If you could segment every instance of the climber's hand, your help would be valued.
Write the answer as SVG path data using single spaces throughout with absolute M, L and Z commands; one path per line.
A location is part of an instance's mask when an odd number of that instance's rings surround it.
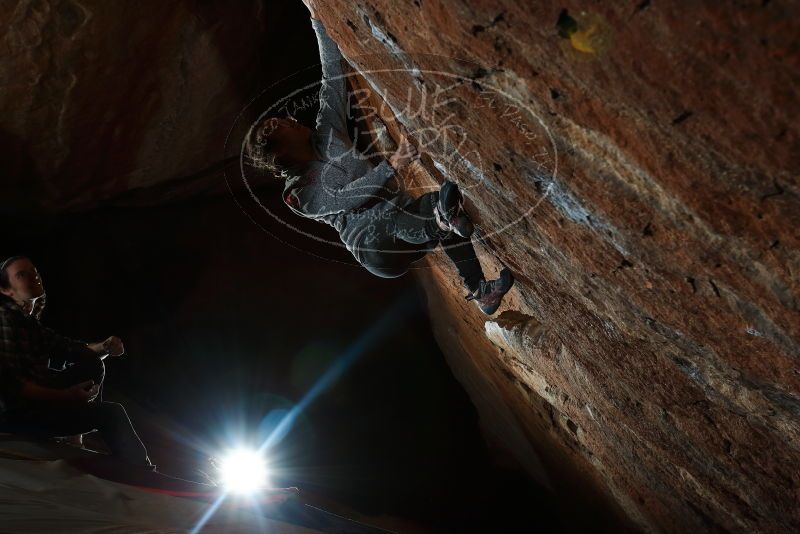
M 309 10 L 310 16 L 312 19 L 316 19 L 316 13 L 314 5 L 314 0 L 302 0 L 307 9 Z
M 416 147 L 409 142 L 407 137 L 403 135 L 396 151 L 389 159 L 389 163 L 395 170 L 399 170 L 414 161 L 419 159 L 419 155 Z

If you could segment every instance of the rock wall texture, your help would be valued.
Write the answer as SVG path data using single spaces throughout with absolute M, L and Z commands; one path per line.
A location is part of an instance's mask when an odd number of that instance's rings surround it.
M 191 2 L 64 0 L 13 0 L 0 3 L 0 161 L 3 179 L 0 185 L 0 208 L 6 211 L 67 210 L 91 207 L 126 192 L 172 182 L 179 185 L 157 199 L 162 202 L 217 186 L 225 139 L 236 116 L 250 98 L 282 72 L 296 70 L 299 57 L 316 55 L 311 31 L 289 33 L 275 32 L 292 16 L 302 16 L 303 6 L 285 1 L 266 4 L 258 0 L 230 3 L 225 1 Z M 289 50 L 278 55 L 270 52 L 283 46 Z M 185 188 L 184 178 L 192 183 Z
M 395 138 L 401 122 L 418 145 L 427 145 L 429 154 L 406 185 L 430 189 L 445 176 L 461 184 L 482 237 L 479 253 L 490 275 L 504 262 L 517 274 L 517 284 L 499 315 L 488 320 L 468 301 L 443 253 L 429 258 L 420 278 L 427 290 L 434 330 L 455 371 L 481 410 L 486 432 L 508 447 L 531 474 L 566 495 L 604 498 L 637 528 L 652 531 L 793 531 L 800 528 L 800 229 L 798 110 L 800 8 L 790 2 L 578 2 L 317 0 L 317 9 L 329 31 L 375 93 L 361 107 L 384 101 L 380 114 Z M 431 106 L 431 94 L 446 85 L 448 99 Z M 462 133 L 458 141 L 440 138 L 442 127 Z
M 395 140 L 402 125 L 428 156 L 401 180 L 410 192 L 435 188 L 445 177 L 460 183 L 479 231 L 478 252 L 490 277 L 504 263 L 514 270 L 518 282 L 498 315 L 488 320 L 468 301 L 445 254 L 430 255 L 418 276 L 427 291 L 434 330 L 455 374 L 471 394 L 490 440 L 510 450 L 531 475 L 585 509 L 616 511 L 618 520 L 649 531 L 795 531 L 800 529 L 800 228 L 798 116 L 800 6 L 779 0 L 725 2 L 662 0 L 611 2 L 481 0 L 316 0 L 318 13 L 360 76 L 353 87 L 372 91 L 360 108 L 375 108 Z M 282 21 L 283 2 L 270 3 L 267 18 L 263 2 L 108 2 L 69 0 L 20 0 L 0 3 L 0 164 L 0 208 L 64 210 L 103 204 L 125 192 L 178 183 L 148 198 L 162 202 L 218 185 L 225 135 L 238 112 L 281 64 L 290 72 L 300 47 L 315 47 L 310 33 L 289 32 L 279 41 L 265 41 Z

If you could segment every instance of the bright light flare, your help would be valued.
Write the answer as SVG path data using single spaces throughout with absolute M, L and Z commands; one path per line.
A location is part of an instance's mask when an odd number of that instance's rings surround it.
M 266 461 L 262 454 L 255 450 L 240 448 L 231 451 L 224 457 L 219 465 L 221 480 L 226 490 L 231 493 L 242 495 L 256 492 L 268 486 L 268 475 Z

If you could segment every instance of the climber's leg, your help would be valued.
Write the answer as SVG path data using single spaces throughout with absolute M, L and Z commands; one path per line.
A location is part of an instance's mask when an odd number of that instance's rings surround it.
M 421 245 L 440 240 L 446 233 L 441 230 L 437 224 L 434 214 L 434 209 L 438 199 L 438 192 L 429 192 L 391 212 L 391 216 L 387 223 L 385 230 L 396 238 L 411 244 Z
M 394 217 L 395 233 L 398 237 L 411 243 L 415 243 L 414 238 L 424 242 L 425 252 L 435 247 L 435 242 L 439 241 L 448 256 L 454 264 L 471 295 L 475 292 L 484 278 L 482 270 L 469 237 L 461 237 L 454 231 L 444 231 L 438 226 L 434 212 L 439 200 L 439 192 L 432 192 L 421 196 L 411 203 L 401 209 Z
M 447 237 L 441 240 L 441 244 L 444 250 L 455 266 L 465 285 L 471 296 L 480 287 L 480 283 L 484 278 L 483 271 L 472 244 L 471 239 L 458 236 L 453 232 Z
M 455 231 L 447 232 L 440 228 L 434 213 L 439 197 L 439 192 L 430 192 L 405 205 L 400 198 L 379 204 L 366 210 L 345 214 L 340 229 L 340 238 L 362 266 L 375 275 L 387 278 L 399 277 L 406 273 L 409 267 L 440 243 L 458 271 L 469 293 L 467 297 L 475 301 L 484 313 L 490 314 L 496 311 L 505 295 L 513 284 L 513 277 L 508 269 L 504 269 L 497 280 L 486 281 L 470 238 L 458 236 Z
M 440 214 L 439 219 L 445 219 L 445 226 L 452 231 L 446 233 L 441 230 L 437 230 L 442 247 L 455 266 L 469 293 L 466 298 L 474 301 L 485 314 L 493 314 L 499 307 L 503 298 L 513 285 L 514 278 L 510 270 L 506 268 L 502 269 L 499 277 L 494 280 L 485 280 L 482 269 L 469 236 L 472 232 L 472 224 L 463 208 L 460 195 L 454 183 L 447 182 L 442 186 L 438 197 L 431 195 L 428 202 L 418 204 L 421 211 L 417 214 L 423 218 L 436 211 Z M 442 195 L 449 194 L 449 199 L 444 203 Z M 436 227 L 439 228 L 439 220 Z
M 366 210 L 345 214 L 340 229 L 340 237 L 359 263 L 375 275 L 387 278 L 394 278 L 403 275 L 413 263 L 437 246 L 439 239 L 436 223 L 431 216 L 435 198 L 431 198 L 432 193 L 421 197 L 409 203 L 400 198 L 381 203 Z
M 472 224 L 463 208 L 461 196 L 456 185 L 450 181 L 444 183 L 440 190 L 427 193 L 410 202 L 403 195 L 367 210 L 351 215 L 349 221 L 359 217 L 368 221 L 374 226 L 376 231 L 411 244 L 421 245 L 446 238 L 454 233 L 456 238 L 467 239 L 472 232 Z
M 437 225 L 434 215 L 434 208 L 438 200 L 438 192 L 430 192 L 408 203 L 404 198 L 397 198 L 358 212 L 346 214 L 340 232 L 340 236 L 354 256 L 366 269 L 378 276 L 392 278 L 400 276 L 406 272 L 411 264 L 417 261 L 441 242 L 448 256 L 452 259 L 471 295 L 479 286 L 479 281 L 483 279 L 481 268 L 469 239 L 460 237 L 454 233 L 442 231 Z
M 377 276 L 384 278 L 396 278 L 401 276 L 406 273 L 412 264 L 425 256 L 430 249 L 423 246 L 415 245 L 401 242 L 400 246 L 395 246 L 389 251 L 372 249 L 364 251 L 360 254 L 359 261 L 368 271 Z M 435 241 L 432 245 L 436 245 Z

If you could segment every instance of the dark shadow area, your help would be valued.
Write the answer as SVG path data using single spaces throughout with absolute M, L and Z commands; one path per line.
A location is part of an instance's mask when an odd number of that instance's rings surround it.
M 0 183 L 0 203 L 5 213 L 20 213 L 29 212 L 39 207 L 44 193 L 42 180 L 37 170 L 30 143 L 26 140 L 10 132 L 0 129 L 0 169 L 2 169 L 2 179 Z
M 109 362 L 105 397 L 125 402 L 156 463 L 167 473 L 187 476 L 211 454 L 243 437 L 264 438 L 283 411 L 302 399 L 322 373 L 361 342 L 364 334 L 397 302 L 406 302 L 405 312 L 362 351 L 350 368 L 304 412 L 290 432 L 271 452 L 275 484 L 296 485 L 324 500 L 369 516 L 401 517 L 439 531 L 496 530 L 525 532 L 534 520 L 539 525 L 552 504 L 549 497 L 518 472 L 494 466 L 479 431 L 476 413 L 461 386 L 455 381 L 433 339 L 421 294 L 410 276 L 393 280 L 378 279 L 355 267 L 318 258 L 272 239 L 245 217 L 230 198 L 210 198 L 162 208 L 98 210 L 83 215 L 2 218 L 0 224 L 8 230 L 0 251 L 4 256 L 19 252 L 31 255 L 43 275 L 49 299 L 43 322 L 60 331 L 89 341 L 117 334 L 126 342 L 127 355 Z

